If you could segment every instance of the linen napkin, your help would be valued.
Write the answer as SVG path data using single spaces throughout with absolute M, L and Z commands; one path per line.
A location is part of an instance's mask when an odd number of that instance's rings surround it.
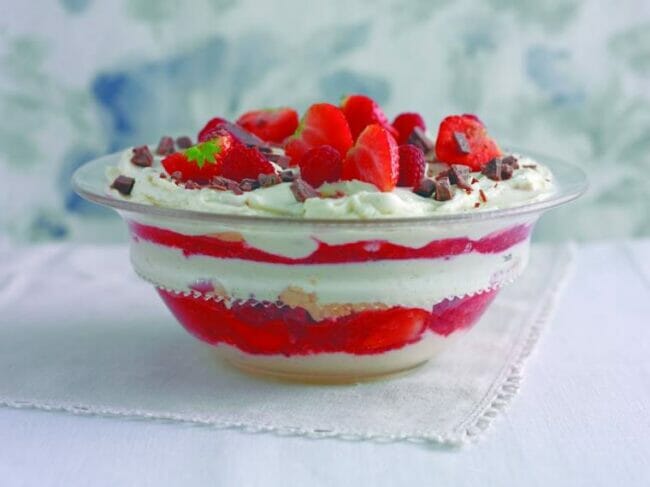
M 261 380 L 238 372 L 219 361 L 210 347 L 189 336 L 174 320 L 150 285 L 138 279 L 130 268 L 126 246 L 50 245 L 22 248 L 0 245 L 0 406 L 60 411 L 81 414 L 168 421 L 281 434 L 387 441 L 401 440 L 461 444 L 480 436 L 520 387 L 523 365 L 551 314 L 567 274 L 573 251 L 571 246 L 533 246 L 529 268 L 515 284 L 505 288 L 478 324 L 433 360 L 410 374 L 388 380 L 344 386 L 313 386 Z

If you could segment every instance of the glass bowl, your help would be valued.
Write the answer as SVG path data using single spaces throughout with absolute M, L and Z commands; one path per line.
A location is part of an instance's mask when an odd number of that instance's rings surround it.
M 506 209 L 414 218 L 362 220 L 315 220 L 218 214 L 158 207 L 115 198 L 107 191 L 106 167 L 116 165 L 120 154 L 112 154 L 84 164 L 73 176 L 73 187 L 83 198 L 115 209 L 127 223 L 131 235 L 130 252 L 133 268 L 142 278 L 151 283 L 179 322 L 195 337 L 215 347 L 216 351 L 232 364 L 249 372 L 308 382 L 349 382 L 375 378 L 404 371 L 422 364 L 470 328 L 490 305 L 501 287 L 514 281 L 524 270 L 528 261 L 531 233 L 538 218 L 545 211 L 577 198 L 587 188 L 584 173 L 574 166 L 544 157 L 539 159 L 554 172 L 557 190 L 551 197 L 543 201 Z

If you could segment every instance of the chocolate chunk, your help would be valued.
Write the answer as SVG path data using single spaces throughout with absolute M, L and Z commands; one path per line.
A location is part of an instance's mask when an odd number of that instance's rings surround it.
M 448 172 L 449 178 L 451 184 L 455 184 L 462 189 L 471 191 L 472 189 L 470 185 L 467 181 L 469 179 L 470 173 L 469 169 L 466 165 L 452 164 Z
M 268 160 L 273 162 L 283 168 L 288 167 L 291 160 L 289 157 L 281 154 L 264 152 L 263 150 L 263 154 Z
M 268 187 L 276 185 L 282 182 L 281 176 L 277 174 L 274 173 L 270 174 L 259 174 L 258 179 L 259 186 L 264 187 Z
M 422 149 L 423 153 L 426 155 L 434 151 L 435 145 L 433 141 L 427 137 L 424 131 L 419 127 L 415 127 L 411 133 L 408 138 L 407 143 L 414 145 Z
M 490 179 L 497 181 L 506 180 L 511 178 L 513 174 L 514 169 L 512 164 L 504 163 L 502 159 L 498 158 L 493 158 L 495 159 L 490 160 L 487 165 L 483 167 L 482 173 Z
M 239 184 L 235 181 L 224 177 L 218 176 L 214 176 L 209 182 L 207 186 L 208 188 L 216 190 L 223 191 L 229 190 L 238 195 L 243 194 L 243 192 Z
M 184 183 L 184 188 L 187 189 L 191 190 L 200 189 L 202 188 L 202 185 L 193 180 L 189 180 Z
M 192 139 L 188 136 L 181 136 L 176 139 L 176 146 L 180 149 L 186 149 L 192 146 L 194 144 L 193 143 Z
M 153 156 L 149 150 L 148 146 L 144 145 L 143 146 L 135 147 L 131 150 L 133 154 L 130 160 L 134 165 L 141 167 L 150 167 L 153 162 Z
M 302 179 L 297 179 L 291 183 L 290 188 L 294 196 L 297 201 L 302 202 L 309 198 L 318 197 L 319 193 L 310 185 Z
M 419 185 L 415 188 L 413 192 L 423 197 L 428 198 L 432 196 L 435 190 L 435 185 L 434 181 L 430 179 L 425 178 L 420 181 Z
M 454 139 L 460 152 L 464 154 L 471 154 L 471 148 L 469 143 L 464 133 L 455 131 L 453 134 Z
M 168 155 L 174 152 L 174 142 L 172 138 L 168 136 L 163 136 L 160 140 L 158 145 L 156 151 L 155 151 L 157 155 Z
M 239 183 L 239 188 L 243 191 L 245 192 L 254 190 L 260 187 L 260 183 L 257 181 L 259 180 L 246 178 Z
M 136 179 L 123 175 L 119 175 L 112 183 L 111 188 L 115 189 L 123 195 L 128 196 L 132 191 Z
M 294 172 L 290 170 L 284 170 L 280 172 L 280 177 L 283 183 L 284 182 L 291 182 L 295 180 L 296 176 Z
M 273 149 L 269 146 L 258 146 L 258 150 L 266 155 L 267 154 L 271 154 L 273 153 Z
M 444 177 L 434 182 L 435 186 L 435 200 L 440 201 L 446 201 L 451 199 L 453 195 L 452 190 L 449 179 L 450 178 Z
M 508 155 L 502 159 L 502 164 L 508 165 L 512 167 L 512 169 L 518 169 L 519 167 L 518 160 L 515 156 L 511 155 Z
M 251 147 L 255 147 L 264 152 L 270 149 L 270 145 L 255 135 L 241 127 L 241 126 L 224 121 L 215 128 L 215 133 L 229 133 L 234 137 L 247 146 Z

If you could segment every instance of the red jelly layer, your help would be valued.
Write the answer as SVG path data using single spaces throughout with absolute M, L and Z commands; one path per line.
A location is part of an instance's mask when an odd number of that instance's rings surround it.
M 129 225 L 132 235 L 136 238 L 163 245 L 180 249 L 185 256 L 204 255 L 220 258 L 229 258 L 281 264 L 311 264 L 361 262 L 383 260 L 424 259 L 447 257 L 471 252 L 486 253 L 496 253 L 504 251 L 527 238 L 532 230 L 530 225 L 517 225 L 489 235 L 478 240 L 472 240 L 468 238 L 456 238 L 435 240 L 419 248 L 408 247 L 381 240 L 358 241 L 351 243 L 332 245 L 316 240 L 317 248 L 309 256 L 298 258 L 291 258 L 266 252 L 251 246 L 246 241 L 230 241 L 207 235 L 192 236 L 180 234 L 166 229 L 144 225 L 130 220 Z
M 354 313 L 343 317 L 314 321 L 305 309 L 254 301 L 238 302 L 228 308 L 221 302 L 181 295 L 158 289 L 159 294 L 182 325 L 191 333 L 200 339 L 214 345 L 221 343 L 229 344 L 251 354 L 281 354 L 286 356 L 333 352 L 343 352 L 360 355 L 374 354 L 401 348 L 408 344 L 417 342 L 428 329 L 444 337 L 457 330 L 471 326 L 476 322 L 496 295 L 497 289 L 470 297 L 447 300 L 435 305 L 430 312 L 419 308 L 406 308 L 398 306 L 383 310 L 369 310 Z

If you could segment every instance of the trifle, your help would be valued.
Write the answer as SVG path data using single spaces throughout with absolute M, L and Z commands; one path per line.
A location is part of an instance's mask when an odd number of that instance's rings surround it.
M 87 164 L 73 178 L 78 192 L 89 199 L 116 208 L 125 219 L 131 232 L 131 261 L 138 275 L 153 284 L 175 317 L 191 334 L 211 345 L 232 364 L 251 372 L 307 381 L 340 382 L 362 380 L 404 371 L 423 363 L 474 325 L 502 287 L 520 275 L 527 264 L 531 231 L 542 210 L 577 197 L 585 189 L 581 173 L 570 166 L 551 166 L 518 153 L 504 152 L 489 135 L 481 119 L 470 114 L 448 116 L 441 121 L 435 133 L 429 132 L 419 113 L 400 113 L 391 123 L 377 103 L 365 95 L 349 95 L 338 105 L 316 102 L 301 117 L 291 108 L 253 110 L 232 121 L 217 117 L 208 121 L 196 138 L 163 136 L 157 145 L 133 147 Z

